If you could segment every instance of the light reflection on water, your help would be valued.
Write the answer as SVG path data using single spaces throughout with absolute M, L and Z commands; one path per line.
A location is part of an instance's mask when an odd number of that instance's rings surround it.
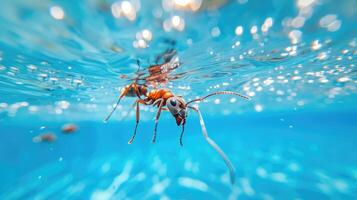
M 40 115 L 49 113 L 80 118 L 84 115 L 75 116 L 73 109 L 91 113 L 91 118 L 99 119 L 109 110 L 122 86 L 128 83 L 129 79 L 118 79 L 118 76 L 136 77 L 136 59 L 141 59 L 143 66 L 142 73 L 149 75 L 145 67 L 154 64 L 155 57 L 167 49 L 174 48 L 181 65 L 169 74 L 169 83 L 162 86 L 171 88 L 178 93 L 191 98 L 207 92 L 222 89 L 241 91 L 255 99 L 254 103 L 234 102 L 232 106 L 237 105 L 243 109 L 238 112 L 248 112 L 266 110 L 268 104 L 273 111 L 279 104 L 284 104 L 285 109 L 308 106 L 313 107 L 323 107 L 353 94 L 356 89 L 356 82 L 354 70 L 356 61 L 355 12 L 351 8 L 356 2 L 345 0 L 337 4 L 332 1 L 307 1 L 285 2 L 271 1 L 264 10 L 253 1 L 243 1 L 231 2 L 217 1 L 218 10 L 204 10 L 213 6 L 213 2 L 205 1 L 164 1 L 162 4 L 136 1 L 89 1 L 66 3 L 8 1 L 4 2 L 5 10 L 1 15 L 1 66 L 0 71 L 2 93 L 13 97 L 0 99 L 1 111 L 12 117 L 20 109 L 23 114 L 32 113 Z M 71 109 L 58 109 L 53 101 L 66 101 L 71 105 Z M 185 25 L 181 27 L 183 20 Z

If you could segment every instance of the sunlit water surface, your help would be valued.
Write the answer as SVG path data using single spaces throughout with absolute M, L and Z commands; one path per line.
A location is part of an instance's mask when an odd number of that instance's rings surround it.
M 2 0 L 0 6 L 0 199 L 267 199 L 357 199 L 357 159 L 354 155 L 357 143 L 356 75 L 357 53 L 357 0 L 328 0 L 266 1 L 254 0 L 220 1 L 180 0 L 146 1 L 133 0 L 127 1 L 95 0 L 70 1 L 23 0 Z M 188 100 L 219 90 L 232 90 L 251 97 L 251 101 L 246 101 L 234 96 L 215 96 L 200 104 L 210 136 L 217 142 L 231 159 L 236 169 L 236 182 L 232 187 L 224 163 L 203 140 L 198 118 L 194 112 L 189 113 L 183 147 L 179 145 L 180 130 L 169 113 L 163 113 L 160 119 L 156 144 L 150 144 L 156 108 L 142 106 L 137 138 L 131 146 L 127 144 L 135 126 L 135 113 L 131 108 L 132 98 L 125 98 L 108 124 L 102 122 L 113 107 L 122 88 L 136 79 L 141 84 L 147 84 L 150 89 L 166 87 Z M 155 72 L 148 66 L 163 63 L 164 58 L 157 59 L 164 51 L 173 53 L 169 63 Z M 56 135 L 54 143 L 37 142 L 33 138 L 49 131 Z M 63 124 L 72 122 L 80 129 L 72 134 L 61 134 Z M 138 71 L 137 59 L 141 66 Z

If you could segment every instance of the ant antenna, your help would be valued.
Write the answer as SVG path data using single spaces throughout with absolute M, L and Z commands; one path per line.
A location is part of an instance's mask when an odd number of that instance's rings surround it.
M 242 94 L 230 91 L 217 91 L 219 92 L 215 92 L 201 98 L 199 98 L 192 100 L 187 103 L 186 102 L 186 106 L 191 103 L 199 101 L 202 101 L 207 98 L 211 96 L 225 94 L 229 94 L 239 96 L 239 97 L 244 99 L 246 100 L 250 100 L 250 97 L 243 95 Z
M 108 121 L 117 108 L 121 100 L 125 95 L 124 96 L 125 92 L 123 92 L 120 96 L 114 108 L 113 109 L 104 121 L 104 122 L 108 122 Z M 140 70 L 140 60 L 138 59 L 136 60 L 138 67 L 137 71 L 136 73 L 138 74 Z M 139 76 L 138 77 L 134 79 L 134 83 L 138 82 L 137 81 Z
M 106 124 L 114 112 L 117 108 L 123 96 L 124 95 L 121 95 L 118 100 L 115 106 L 107 117 L 104 121 Z
M 221 149 L 209 136 L 207 132 L 203 118 L 200 111 L 199 110 L 198 108 L 189 106 L 187 107 L 197 112 L 198 113 L 201 127 L 203 136 L 204 138 L 207 142 L 221 157 L 224 161 L 229 171 L 231 184 L 233 185 L 235 182 L 235 170 L 233 166 L 233 165 L 229 159 Z
M 185 128 L 185 124 L 182 124 L 182 131 L 180 135 L 180 145 L 183 146 L 183 141 L 182 143 L 183 137 L 183 136 Z

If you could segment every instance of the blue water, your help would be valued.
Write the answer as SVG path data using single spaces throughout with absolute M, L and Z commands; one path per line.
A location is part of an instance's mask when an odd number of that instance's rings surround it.
M 251 0 L 206 0 L 119 1 L 101 0 L 63 1 L 31 0 L 2 0 L 0 7 L 0 199 L 261 199 L 357 199 L 357 158 L 355 154 L 357 143 L 357 78 L 356 74 L 357 54 L 357 0 L 299 0 L 295 1 L 271 0 L 267 1 Z M 201 109 L 209 136 L 220 146 L 234 165 L 236 182 L 232 185 L 224 162 L 203 138 L 198 116 L 193 110 L 188 113 L 182 148 L 179 144 L 181 129 L 169 113 L 163 112 L 159 121 L 156 144 L 151 143 L 157 107 L 141 106 L 138 133 L 132 145 L 127 144 L 135 128 L 135 111 L 130 107 L 136 98 L 129 97 L 124 99 L 108 123 L 102 122 L 112 109 L 123 87 L 135 80 L 151 89 L 168 88 L 188 101 L 221 90 L 235 91 L 250 97 L 250 102 L 231 95 L 214 96 L 196 105 Z M 169 61 L 163 68 L 153 68 L 148 66 L 165 62 L 157 57 L 164 52 Z M 63 133 L 62 126 L 69 123 L 75 124 L 78 129 L 72 133 Z M 49 133 L 55 138 L 49 142 L 38 140 L 39 136 Z M 141 63 L 138 71 L 137 60 Z

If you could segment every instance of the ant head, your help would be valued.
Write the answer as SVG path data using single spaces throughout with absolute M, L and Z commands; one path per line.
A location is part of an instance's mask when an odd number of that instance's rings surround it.
M 185 124 L 187 115 L 187 110 L 186 103 L 182 97 L 177 96 L 173 96 L 173 97 L 168 98 L 166 103 L 167 107 L 171 113 L 175 118 L 178 126 L 183 125 Z

